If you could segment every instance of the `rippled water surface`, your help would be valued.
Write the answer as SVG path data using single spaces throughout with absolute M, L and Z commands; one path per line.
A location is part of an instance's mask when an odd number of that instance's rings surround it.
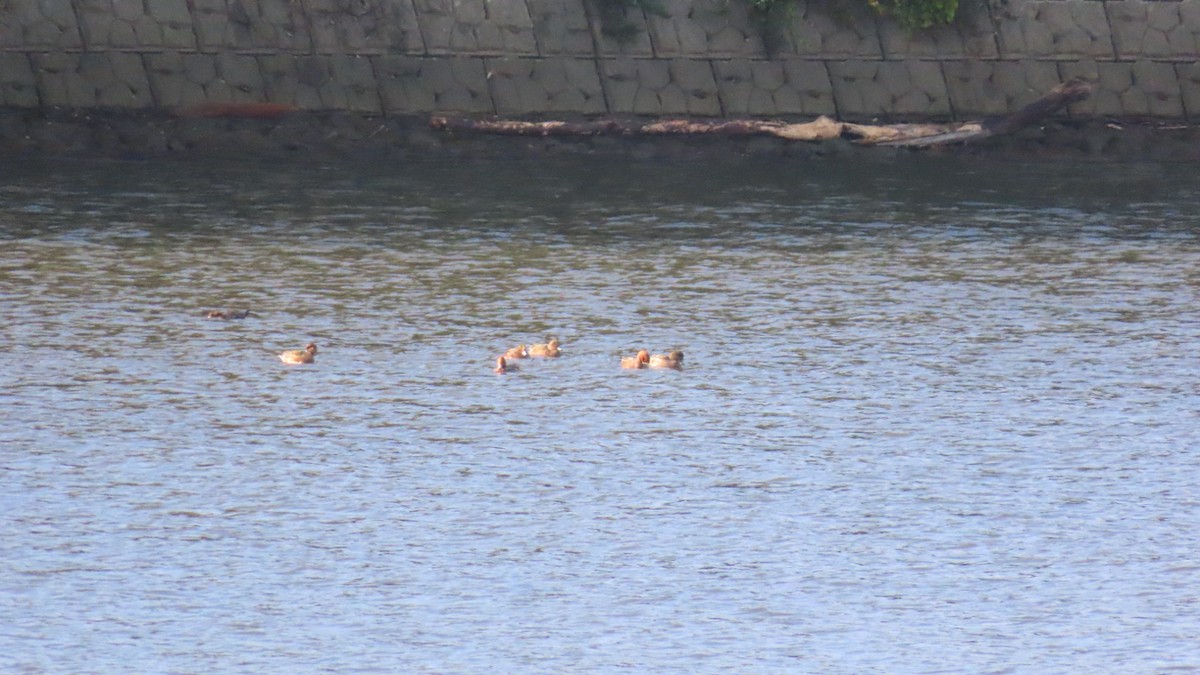
M 0 163 L 0 361 L 0 670 L 7 672 L 1149 672 L 1200 669 L 1200 189 L 1194 165 L 972 165 L 961 160 L 909 156 L 862 165 L 840 160 L 804 163 L 433 162 L 395 166 L 142 163 Z M 506 346 L 560 338 L 566 353 L 497 377 L 491 362 Z M 685 351 L 684 371 L 621 371 L 617 360 L 639 349 Z M 316 364 L 288 368 L 274 352 L 318 343 Z M 249 307 L 246 321 L 208 321 L 203 310 Z

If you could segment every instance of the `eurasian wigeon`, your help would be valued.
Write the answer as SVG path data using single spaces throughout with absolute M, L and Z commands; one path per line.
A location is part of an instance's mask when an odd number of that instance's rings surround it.
M 248 310 L 211 310 L 205 313 L 206 318 L 213 319 L 221 319 L 225 320 L 232 319 L 245 319 L 252 313 Z
M 516 365 L 507 363 L 506 357 L 502 355 L 497 357 L 496 366 L 494 372 L 498 374 L 503 374 L 519 370 Z
M 520 359 L 528 357 L 529 353 L 525 345 L 523 344 L 507 350 L 502 356 L 506 359 Z
M 548 343 L 530 345 L 527 349 L 528 355 L 532 357 L 559 357 L 561 352 L 559 347 L 560 343 L 557 339 L 550 339 Z
M 286 364 L 293 365 L 313 363 L 317 352 L 317 347 L 314 343 L 310 343 L 302 350 L 293 350 L 285 351 L 279 354 L 279 358 Z
M 667 354 L 656 354 L 650 357 L 648 364 L 650 368 L 668 368 L 677 369 L 681 368 L 684 356 L 682 351 L 675 350 Z
M 631 357 L 623 357 L 620 362 L 621 368 L 630 369 L 641 369 L 646 367 L 649 361 L 650 356 L 647 350 L 643 349 L 638 351 L 636 355 Z

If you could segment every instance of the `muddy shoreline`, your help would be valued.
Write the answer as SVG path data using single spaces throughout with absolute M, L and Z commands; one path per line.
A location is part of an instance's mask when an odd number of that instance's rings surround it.
M 126 159 L 236 157 L 311 160 L 315 159 L 398 160 L 430 156 L 471 157 L 608 156 L 651 159 L 698 158 L 714 154 L 818 159 L 831 156 L 893 157 L 915 152 L 956 154 L 1006 159 L 1200 162 L 1200 126 L 1144 120 L 1058 120 L 1033 128 L 972 144 L 942 147 L 920 151 L 856 146 L 848 141 L 800 142 L 767 137 L 733 138 L 707 137 L 513 137 L 431 130 L 427 116 L 380 116 L 338 112 L 294 112 L 275 119 L 177 117 L 162 111 L 110 111 L 59 109 L 0 109 L 0 152 L 5 156 L 94 157 Z

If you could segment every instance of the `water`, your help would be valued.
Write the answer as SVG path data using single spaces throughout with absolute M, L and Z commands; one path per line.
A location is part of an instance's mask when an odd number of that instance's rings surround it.
M 1152 672 L 1200 669 L 1200 445 L 1197 295 L 1200 277 L 1200 194 L 1193 167 L 1176 165 L 973 165 L 957 159 L 902 156 L 881 162 L 544 163 L 439 162 L 394 166 L 61 162 L 0 165 L 0 472 L 0 670 L 7 672 Z M 495 353 L 555 335 L 567 352 L 503 377 L 490 372 Z M 620 371 L 616 361 L 640 348 L 686 351 L 684 371 Z M 287 368 L 274 354 L 316 341 L 316 364 Z M 246 321 L 206 321 L 204 309 L 252 308 Z

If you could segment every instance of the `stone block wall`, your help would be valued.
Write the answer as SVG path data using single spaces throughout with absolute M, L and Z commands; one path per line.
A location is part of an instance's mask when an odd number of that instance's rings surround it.
M 0 107 L 171 109 L 208 102 L 275 102 L 312 110 L 344 110 L 368 114 L 460 113 L 534 117 L 611 114 L 720 117 L 753 116 L 804 118 L 823 113 L 849 120 L 963 119 L 1012 111 L 1069 77 L 1083 75 L 1098 83 L 1095 95 L 1069 112 L 1082 117 L 1200 119 L 1200 0 L 962 0 L 957 23 L 913 34 L 872 12 L 863 0 L 799 0 L 790 19 L 765 31 L 742 0 L 663 0 L 661 14 L 627 9 L 624 19 L 633 32 L 627 41 L 606 36 L 595 0 L 0 0 Z

